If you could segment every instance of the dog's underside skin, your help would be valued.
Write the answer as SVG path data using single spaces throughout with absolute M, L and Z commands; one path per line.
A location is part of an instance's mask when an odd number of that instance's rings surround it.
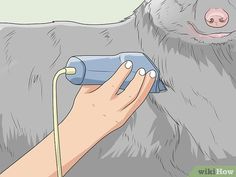
M 45 24 L 0 24 L 0 81 L 1 85 L 0 100 L 0 171 L 3 171 L 27 152 L 52 131 L 52 78 L 57 71 L 65 66 L 70 57 L 76 55 L 113 55 L 123 52 L 143 52 L 153 61 L 160 70 L 160 76 L 169 91 L 158 94 L 150 94 L 140 108 L 135 112 L 130 120 L 120 129 L 110 134 L 89 151 L 66 175 L 66 177 L 117 176 L 153 176 L 168 177 L 175 176 L 179 177 L 186 176 L 195 165 L 236 165 L 236 142 L 234 138 L 236 131 L 235 127 L 236 103 L 236 44 L 234 35 L 228 41 L 212 43 L 187 39 L 183 39 L 172 31 L 160 26 L 155 25 L 154 18 L 151 12 L 151 2 L 145 2 L 136 9 L 133 15 L 118 23 L 101 25 L 87 25 L 70 22 L 56 22 Z M 80 87 L 70 84 L 63 75 L 58 82 L 58 101 L 60 121 L 68 114 L 74 99 Z M 155 14 L 161 13 L 159 8 Z

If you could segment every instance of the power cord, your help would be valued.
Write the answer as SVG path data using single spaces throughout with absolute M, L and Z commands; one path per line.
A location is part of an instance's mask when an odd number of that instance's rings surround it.
M 63 176 L 62 171 L 61 152 L 60 147 L 59 125 L 58 124 L 58 116 L 57 99 L 57 81 L 60 75 L 64 74 L 71 75 L 75 74 L 76 73 L 76 69 L 75 68 L 71 68 L 67 67 L 67 68 L 62 69 L 58 71 L 55 75 L 53 79 L 52 92 L 52 97 L 53 115 L 53 119 L 54 137 L 54 144 L 56 160 L 57 171 L 57 175 L 58 177 L 62 177 Z

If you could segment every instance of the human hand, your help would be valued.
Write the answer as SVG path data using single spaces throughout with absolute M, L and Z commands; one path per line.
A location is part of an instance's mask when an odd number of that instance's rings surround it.
M 143 102 L 148 94 L 155 80 L 156 75 L 155 71 L 151 71 L 146 74 L 144 69 L 139 69 L 133 79 L 122 93 L 118 93 L 120 87 L 128 75 L 130 74 L 132 66 L 132 61 L 128 61 L 123 63 L 113 76 L 106 82 L 102 85 L 83 85 L 80 90 L 75 99 L 73 107 L 71 112 L 75 115 L 74 117 L 81 123 L 88 128 L 91 127 L 102 130 L 103 132 L 108 133 L 120 128 Z

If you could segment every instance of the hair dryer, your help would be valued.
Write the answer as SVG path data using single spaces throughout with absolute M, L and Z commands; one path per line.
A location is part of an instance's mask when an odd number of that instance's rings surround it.
M 124 90 L 135 75 L 136 71 L 140 68 L 144 68 L 146 72 L 152 70 L 156 71 L 157 75 L 156 79 L 150 91 L 152 93 L 157 93 L 168 90 L 160 79 L 160 73 L 158 69 L 154 64 L 147 56 L 142 53 L 122 53 L 112 56 L 75 56 L 70 58 L 67 64 L 67 68 L 75 68 L 76 71 L 74 75 L 66 75 L 66 78 L 72 83 L 78 85 L 82 85 L 89 84 L 87 85 L 96 84 L 100 85 L 105 82 L 112 76 L 122 63 L 129 60 L 133 63 L 132 70 L 130 74 L 126 79 L 120 88 Z

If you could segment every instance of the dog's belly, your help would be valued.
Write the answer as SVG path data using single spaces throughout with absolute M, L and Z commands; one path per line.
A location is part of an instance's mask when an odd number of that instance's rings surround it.
M 171 87 L 168 87 L 168 91 L 162 94 L 154 95 L 157 104 L 164 108 L 165 112 L 180 125 L 187 130 L 192 140 L 192 144 L 193 152 L 197 153 L 200 147 L 207 160 L 212 158 L 210 154 L 213 152 L 217 159 L 227 158 L 225 152 L 233 156 L 236 156 L 236 143 L 234 143 L 227 137 L 231 137 L 233 132 L 235 135 L 235 120 L 236 110 L 234 105 L 236 105 L 236 91 L 229 74 L 223 69 L 221 71 L 217 70 L 215 66 L 211 61 L 207 61 L 207 64 L 201 63 L 197 65 L 194 59 L 182 56 L 178 56 L 175 58 L 172 56 L 161 62 L 167 65 L 162 71 L 163 75 L 163 80 Z

